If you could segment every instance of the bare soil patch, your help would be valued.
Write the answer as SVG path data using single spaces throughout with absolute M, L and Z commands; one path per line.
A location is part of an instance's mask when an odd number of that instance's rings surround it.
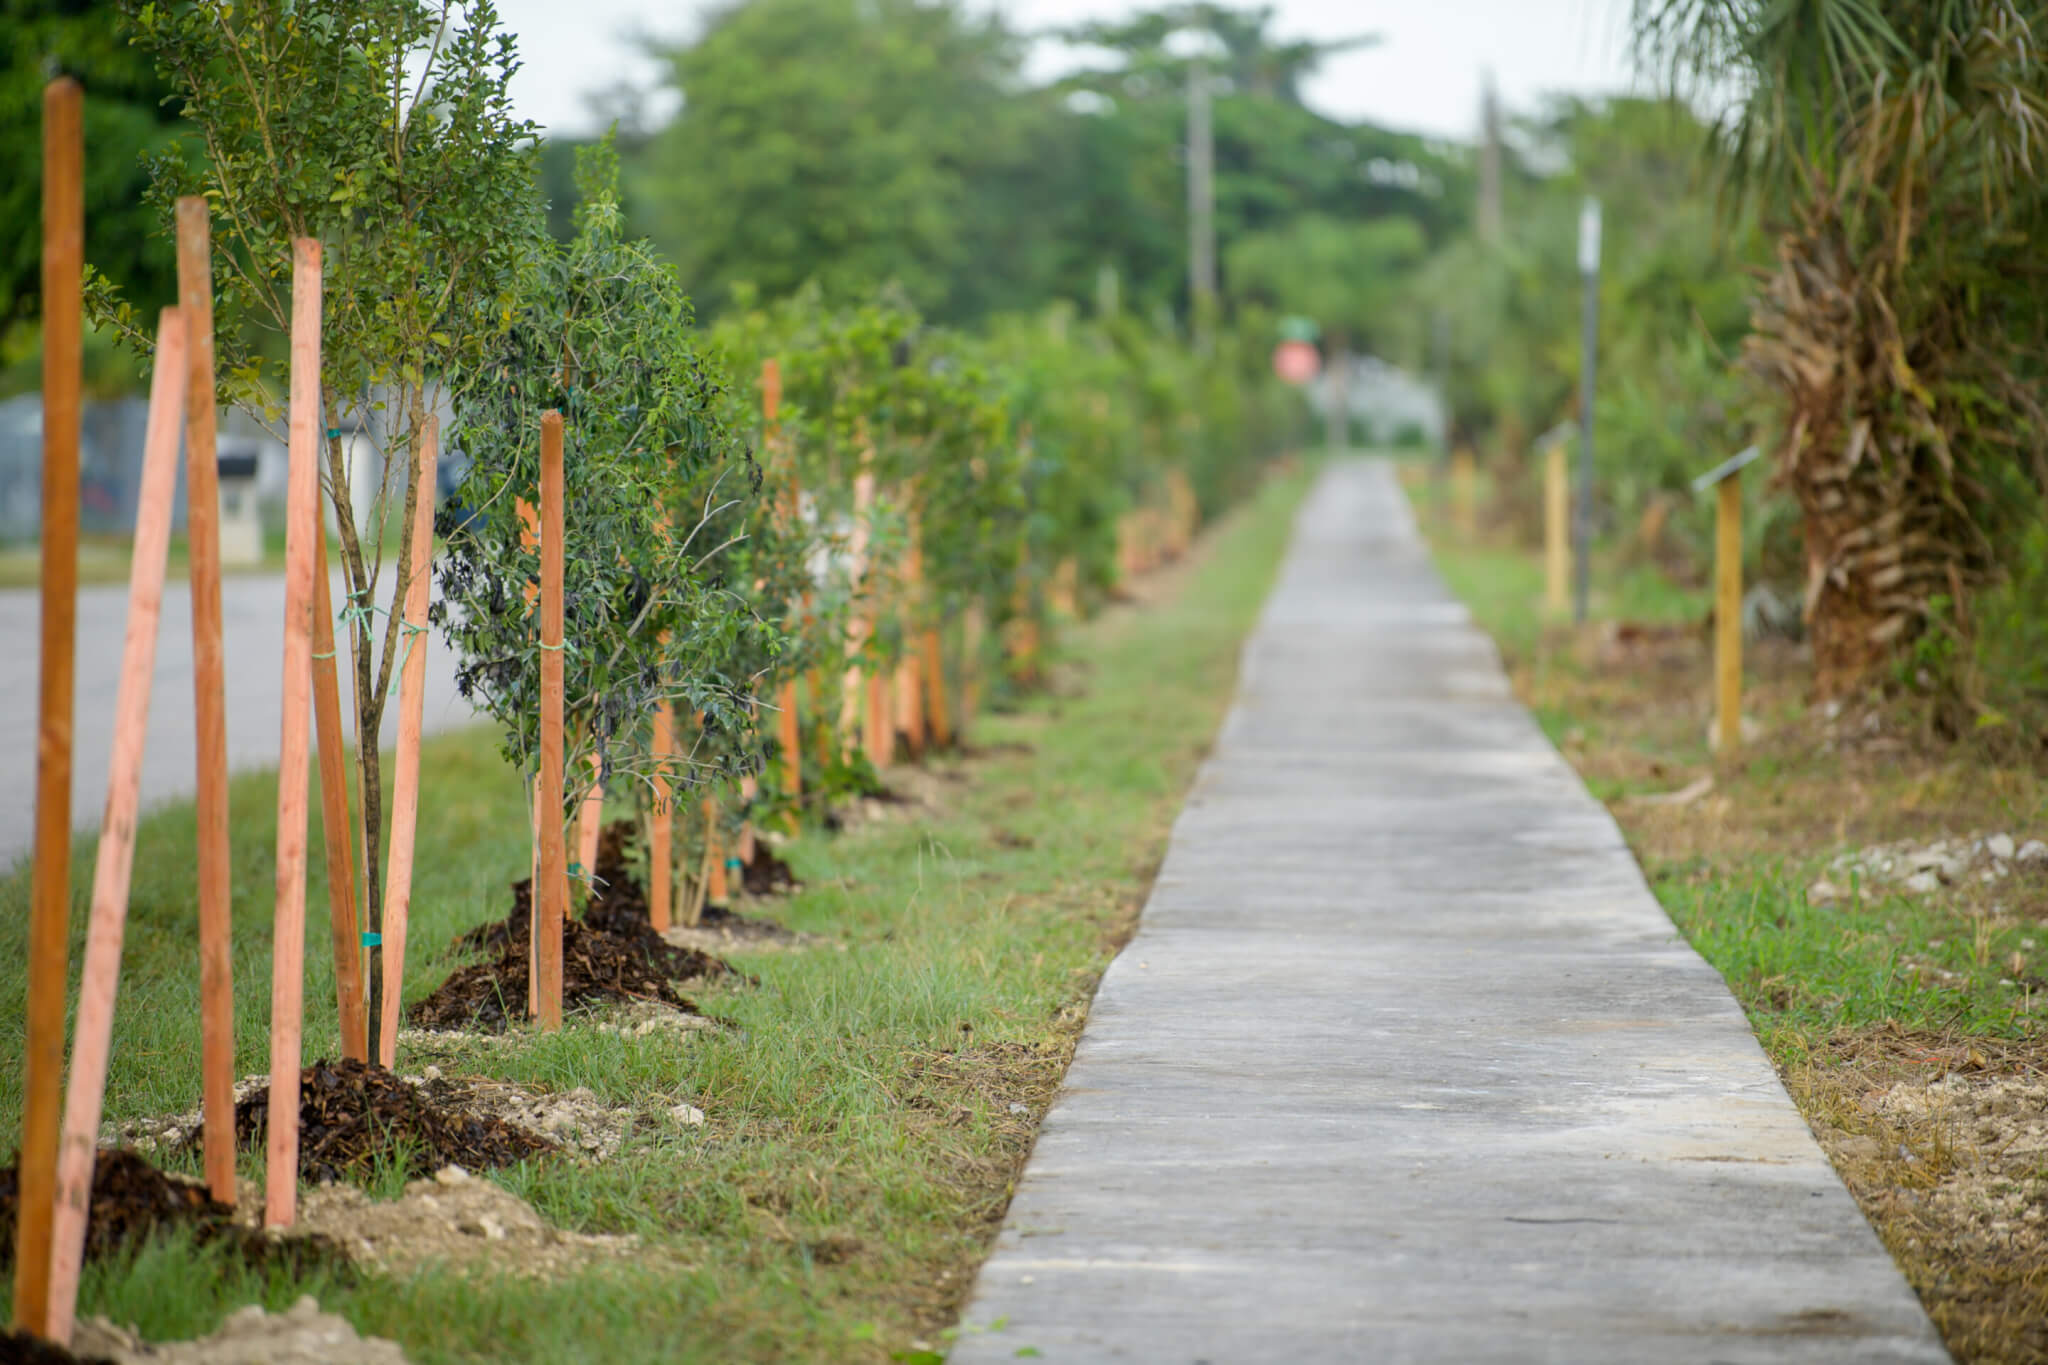
M 100 1317 L 81 1324 L 75 1335 L 76 1344 L 115 1365 L 407 1365 L 398 1345 L 382 1338 L 359 1337 L 351 1324 L 337 1315 L 322 1313 L 315 1299 L 303 1296 L 285 1313 L 269 1314 L 259 1305 L 249 1305 L 230 1314 L 215 1333 L 193 1341 L 152 1344 Z
M 1786 1079 L 1834 1164 L 1915 1288 L 1959 1361 L 2019 1365 L 2048 1361 L 2048 1067 L 2038 1046 L 1882 1029 L 1838 1033 L 1806 1063 L 1789 1069 Z
M 450 1165 L 428 1178 L 408 1183 L 398 1200 L 378 1200 L 352 1185 L 333 1185 L 305 1190 L 300 1203 L 299 1226 L 339 1247 L 353 1260 L 388 1274 L 406 1275 L 434 1263 L 469 1272 L 532 1278 L 558 1278 L 596 1261 L 606 1261 L 637 1252 L 641 1245 L 637 1236 L 576 1233 L 552 1226 L 522 1199 L 500 1186 Z

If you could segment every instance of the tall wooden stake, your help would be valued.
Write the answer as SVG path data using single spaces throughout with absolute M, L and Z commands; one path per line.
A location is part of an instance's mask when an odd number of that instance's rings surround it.
M 60 76 L 44 90 L 42 224 L 43 459 L 41 488 L 40 667 L 36 801 L 26 991 L 22 1138 L 20 1146 L 14 1317 L 17 1328 L 47 1337 L 54 1183 L 61 1117 L 68 937 L 71 780 L 79 485 L 79 439 L 82 350 L 83 174 L 82 93 L 76 80 Z
M 1741 743 L 1742 641 L 1741 603 L 1743 594 L 1741 477 L 1738 473 L 1725 478 L 1717 487 L 1716 564 L 1716 663 L 1718 738 L 1717 751 L 1724 756 L 1734 755 Z
M 1561 614 L 1568 609 L 1571 555 L 1570 532 L 1570 494 L 1566 443 L 1561 440 L 1550 444 L 1545 456 L 1545 532 L 1546 606 L 1549 611 Z
M 672 924 L 673 851 L 672 844 L 675 818 L 671 774 L 676 752 L 673 705 L 664 701 L 657 709 L 653 722 L 652 746 L 654 767 L 648 841 L 650 865 L 648 895 L 650 922 L 656 932 L 666 931 Z
M 195 708 L 195 780 L 197 919 L 201 995 L 203 1164 L 210 1194 L 221 1203 L 235 1203 L 234 1088 L 231 886 L 217 472 L 216 396 L 211 293 L 210 228 L 206 200 L 198 195 L 179 198 L 176 207 L 179 307 L 186 326 L 188 370 L 185 409 L 187 533 Z
M 399 1029 L 417 824 L 432 561 L 432 531 L 438 457 L 438 417 L 430 416 L 422 439 L 416 489 L 410 578 L 404 585 L 402 630 L 407 633 L 400 680 L 400 707 L 381 945 L 383 987 L 379 1039 L 379 1063 L 387 1069 L 395 1067 L 395 1041 Z
M 308 818 L 308 713 L 310 708 L 313 586 L 317 539 L 322 533 L 319 503 L 318 450 L 322 420 L 321 350 L 322 247 L 314 238 L 294 240 L 286 548 L 286 596 L 278 802 L 271 1022 L 271 1074 L 267 1120 L 266 1227 L 284 1227 L 294 1223 L 296 1200 Z
M 133 861 L 141 775 L 176 478 L 183 392 L 186 380 L 184 323 L 176 308 L 162 312 L 154 363 L 131 570 L 127 622 L 114 718 L 106 798 L 96 861 L 57 1173 L 48 1335 L 68 1344 L 73 1326 L 105 1085 Z
M 926 713 L 932 744 L 938 748 L 949 748 L 952 743 L 952 726 L 947 704 L 942 637 L 939 628 L 929 627 L 921 633 L 920 654 L 926 693 Z
M 578 845 L 575 871 L 585 880 L 594 878 L 595 863 L 602 830 L 603 802 L 604 792 L 601 780 L 597 775 L 601 770 L 601 761 L 594 752 L 589 759 L 593 780 L 579 807 L 578 828 Z
M 564 490 L 562 417 L 551 410 L 542 417 L 540 476 L 540 634 L 541 662 L 540 771 L 538 809 L 540 841 L 539 879 L 534 891 L 540 920 L 534 935 L 537 1012 L 541 1027 L 552 1032 L 561 1028 L 563 1004 L 563 929 L 567 907 L 565 832 L 563 826 L 565 681 L 563 655 L 564 611 Z
M 341 721 L 334 627 L 324 533 L 316 538 L 313 628 L 313 693 L 322 805 L 323 850 L 329 890 L 330 923 L 342 1052 L 346 1059 L 368 1062 L 367 1019 L 362 950 L 356 899 L 356 873 L 346 771 L 346 742 Z

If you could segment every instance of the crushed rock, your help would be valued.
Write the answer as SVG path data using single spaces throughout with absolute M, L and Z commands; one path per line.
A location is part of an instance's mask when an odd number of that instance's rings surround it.
M 351 1324 L 337 1315 L 322 1313 L 313 1297 L 305 1296 L 284 1313 L 269 1314 L 259 1305 L 249 1305 L 230 1314 L 214 1334 L 194 1341 L 153 1344 L 99 1316 L 78 1325 L 72 1347 L 79 1356 L 105 1358 L 119 1365 L 406 1365 L 406 1358 L 396 1343 L 380 1338 L 359 1336 Z
M 354 1186 L 332 1185 L 303 1190 L 296 1229 L 328 1238 L 353 1259 L 389 1274 L 403 1275 L 435 1262 L 455 1268 L 534 1278 L 556 1278 L 590 1263 L 630 1255 L 641 1247 L 637 1236 L 575 1233 L 551 1226 L 527 1202 L 495 1183 L 473 1177 L 458 1167 L 446 1167 L 429 1179 L 409 1182 L 398 1200 L 379 1201 Z
M 718 1030 L 722 1025 L 712 1017 L 679 1011 L 657 1001 L 635 1001 L 609 1011 L 595 1026 L 600 1033 L 639 1038 L 655 1035 L 680 1036 Z
M 1922 896 L 1973 883 L 1993 887 L 2013 877 L 2048 877 L 2048 844 L 2038 839 L 2021 840 L 2008 832 L 1944 838 L 1931 841 L 1903 840 L 1840 853 L 1830 862 L 1827 874 L 1807 886 L 1807 901 L 1818 906 L 1848 900 L 1852 884 L 1889 888 L 1908 895 Z
M 2048 1267 L 2048 1080 L 1951 1073 L 1938 1079 L 1901 1081 L 1863 1097 L 1862 1107 L 1886 1136 L 1822 1134 L 1833 1156 L 1855 1160 L 1893 1160 L 1927 1166 L 1932 1188 L 1895 1187 L 1877 1197 L 1912 1203 L 1919 1214 L 1943 1225 L 1966 1259 L 2027 1257 Z M 1917 1142 L 1891 1150 L 1899 1135 L 1917 1135 Z

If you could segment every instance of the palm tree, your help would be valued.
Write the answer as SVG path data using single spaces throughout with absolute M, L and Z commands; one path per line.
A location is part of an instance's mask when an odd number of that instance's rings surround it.
M 1695 93 L 1729 104 L 1714 141 L 1733 195 L 1753 201 L 1777 235 L 1776 264 L 1758 288 L 1745 360 L 1778 405 L 1777 473 L 1801 507 L 1807 563 L 1806 605 L 1822 695 L 1856 686 L 1925 632 L 1966 632 L 1970 593 L 2007 571 L 2048 491 L 2048 417 L 2038 393 L 2048 366 L 2048 284 L 2038 251 L 2048 213 L 2035 162 L 2048 145 L 2048 5 L 2039 0 L 1634 0 L 1638 55 Z

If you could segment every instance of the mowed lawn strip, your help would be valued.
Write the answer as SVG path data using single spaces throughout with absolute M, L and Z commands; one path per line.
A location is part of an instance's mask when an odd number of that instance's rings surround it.
M 184 1244 L 164 1244 L 88 1274 L 81 1313 L 102 1313 L 157 1340 L 204 1334 L 244 1301 L 283 1307 L 308 1290 L 366 1332 L 397 1339 L 413 1361 L 860 1360 L 941 1348 L 1061 1077 L 1097 979 L 1140 908 L 1182 797 L 1232 695 L 1239 649 L 1270 586 L 1308 476 L 1298 471 L 1270 481 L 1137 608 L 1120 608 L 1069 632 L 1051 692 L 976 725 L 971 759 L 943 758 L 916 785 L 934 794 L 935 812 L 881 818 L 838 837 L 810 834 L 789 851 L 804 892 L 757 908 L 826 941 L 807 950 L 735 956 L 761 984 L 699 991 L 699 1004 L 738 1027 L 688 1038 L 602 1033 L 587 1023 L 476 1053 L 458 1070 L 557 1090 L 585 1086 L 607 1101 L 698 1105 L 706 1124 L 638 1135 L 602 1164 L 553 1158 L 495 1175 L 556 1223 L 578 1231 L 638 1233 L 645 1256 L 549 1282 L 428 1274 L 347 1282 L 255 1278 Z M 141 832 L 107 1110 L 110 1120 L 196 1108 L 198 1039 L 190 807 L 155 814 Z M 503 913 L 529 857 L 520 787 L 485 730 L 428 741 L 406 994 L 417 999 L 458 964 L 446 951 L 462 930 Z M 263 1067 L 267 1020 L 274 781 L 255 774 L 233 787 L 238 1063 L 244 1074 Z M 24 870 L 0 880 L 0 1122 L 18 1126 Z M 307 1058 L 336 1055 L 321 859 L 309 890 Z M 76 855 L 75 973 L 92 852 L 88 843 Z
M 1746 652 L 1744 713 L 1761 727 L 1734 761 L 1716 762 L 1706 744 L 1713 699 L 1706 592 L 1679 588 L 1651 567 L 1596 559 L 1591 627 L 1583 634 L 1543 616 L 1541 555 L 1502 538 L 1460 539 L 1436 491 L 1417 479 L 1409 486 L 1444 578 L 1501 646 L 1520 697 L 1620 824 L 1659 900 L 1688 940 L 1722 973 L 1818 1137 L 1962 1362 L 2048 1362 L 2048 996 L 2048 872 L 2020 868 L 1990 884 L 1975 877 L 1923 896 L 1831 866 L 1838 853 L 1899 841 L 2008 833 L 2019 839 L 2048 836 L 2048 771 L 2008 745 L 1928 742 L 1909 710 L 1851 699 L 1833 718 L 1809 701 L 1811 678 L 1800 651 L 1785 642 L 1751 642 Z M 1680 792 L 1709 776 L 1712 789 L 1670 805 L 1641 799 Z M 1823 878 L 1839 884 L 1840 900 L 1815 904 L 1807 890 Z

